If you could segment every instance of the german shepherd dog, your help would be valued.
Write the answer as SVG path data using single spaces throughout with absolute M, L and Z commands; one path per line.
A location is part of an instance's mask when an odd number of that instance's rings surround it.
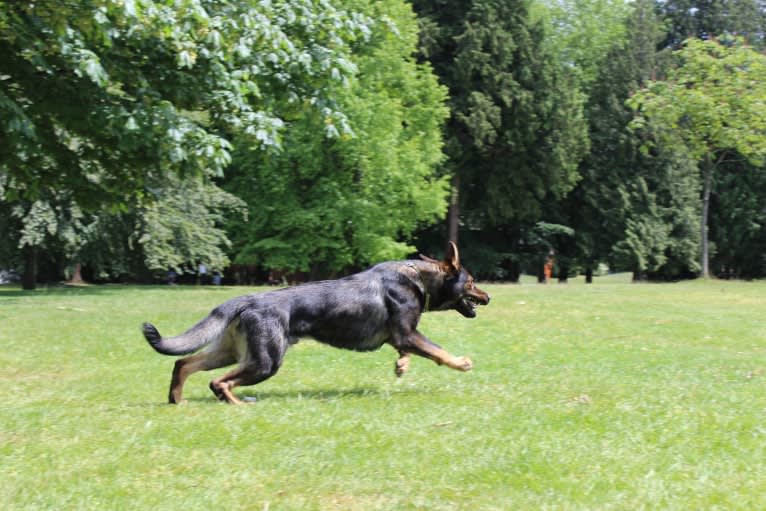
M 457 246 L 450 242 L 445 260 L 439 261 L 423 256 L 418 260 L 383 262 L 359 273 L 341 279 L 306 283 L 298 286 L 238 297 L 225 302 L 186 332 L 175 337 L 163 338 L 153 324 L 143 323 L 143 335 L 157 352 L 167 355 L 188 355 L 207 345 L 203 352 L 176 360 L 170 385 L 169 403 L 181 403 L 184 381 L 193 373 L 239 363 L 235 369 L 211 381 L 210 388 L 219 399 L 234 404 L 243 403 L 231 392 L 235 387 L 258 384 L 276 374 L 289 346 L 303 337 L 310 337 L 335 347 L 359 351 L 373 351 L 388 343 L 399 352 L 394 371 L 398 377 L 408 370 L 411 355 L 418 355 L 460 371 L 470 371 L 473 364 L 469 358 L 453 356 L 419 332 L 417 327 L 421 314 L 426 311 L 455 309 L 468 319 L 476 316 L 475 306 L 489 304 L 490 296 L 475 286 L 473 278 L 460 264 Z

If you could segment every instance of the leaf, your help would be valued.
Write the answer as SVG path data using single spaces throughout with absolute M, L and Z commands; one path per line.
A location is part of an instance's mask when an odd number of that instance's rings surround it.
M 139 129 L 139 127 L 135 120 L 134 116 L 129 116 L 128 119 L 125 124 L 125 129 L 129 131 L 135 131 Z

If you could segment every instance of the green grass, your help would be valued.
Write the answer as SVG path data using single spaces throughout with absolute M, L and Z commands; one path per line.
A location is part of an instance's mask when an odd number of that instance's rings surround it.
M 183 331 L 224 299 L 250 291 L 244 288 L 137 287 L 111 286 L 26 292 L 0 287 L 0 499 L 3 509 L 299 510 L 612 509 L 762 509 L 766 507 L 766 283 L 702 281 L 662 285 L 628 283 L 623 275 L 598 279 L 594 285 L 485 285 L 493 300 L 473 321 L 452 312 L 426 314 L 420 330 L 454 354 L 472 356 L 474 371 L 463 374 L 414 358 L 410 372 L 398 381 L 393 375 L 394 351 L 388 347 L 371 354 L 350 353 L 306 341 L 292 348 L 280 373 L 265 383 L 239 392 L 259 399 L 254 405 L 235 407 L 216 402 L 206 385 L 213 373 L 197 373 L 187 382 L 185 406 L 165 405 L 173 359 L 155 354 L 140 336 L 139 323 L 151 319 L 166 335 Z

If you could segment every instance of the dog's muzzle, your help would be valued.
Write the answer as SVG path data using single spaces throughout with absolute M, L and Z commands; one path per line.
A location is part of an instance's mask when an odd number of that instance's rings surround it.
M 490 300 L 490 296 L 482 291 L 476 290 L 475 291 L 462 297 L 459 301 L 456 308 L 464 317 L 472 318 L 476 316 L 476 307 L 480 305 L 487 305 Z

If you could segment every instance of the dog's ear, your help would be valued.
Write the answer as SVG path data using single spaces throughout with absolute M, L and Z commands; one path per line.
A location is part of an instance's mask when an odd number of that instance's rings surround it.
M 444 262 L 448 268 L 454 271 L 459 271 L 461 267 L 460 264 L 458 248 L 454 242 L 450 241 L 448 242 L 447 253 Z

